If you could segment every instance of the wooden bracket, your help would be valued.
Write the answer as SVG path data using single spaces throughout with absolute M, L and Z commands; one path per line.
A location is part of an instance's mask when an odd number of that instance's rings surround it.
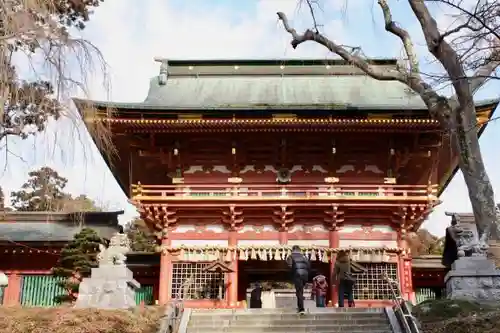
M 395 225 L 395 227 L 402 230 L 407 227 L 408 207 L 404 206 L 405 207 L 399 207 L 399 211 L 395 212 L 393 212 L 394 217 L 391 222 Z
M 274 223 L 278 224 L 279 226 L 280 231 L 288 231 L 289 225 L 294 222 L 294 211 L 288 209 L 288 206 L 284 205 L 281 205 L 278 209 L 274 210 L 274 214 L 273 219 Z
M 339 210 L 339 206 L 335 204 L 331 204 L 331 210 L 325 210 L 325 214 L 328 216 L 324 218 L 325 226 L 331 231 L 335 231 L 338 227 L 340 223 L 344 222 L 344 212 Z
M 168 238 L 168 233 L 170 229 L 173 225 L 177 223 L 176 211 L 169 209 L 167 205 L 149 205 L 147 206 L 142 206 L 142 209 L 139 210 L 142 219 L 146 221 L 151 226 L 156 230 L 155 234 L 158 239 L 163 239 Z
M 243 215 L 243 211 L 239 209 L 234 205 L 229 205 L 228 210 L 223 211 L 222 222 L 228 225 L 230 231 L 234 231 L 235 230 L 243 223 L 244 219 Z

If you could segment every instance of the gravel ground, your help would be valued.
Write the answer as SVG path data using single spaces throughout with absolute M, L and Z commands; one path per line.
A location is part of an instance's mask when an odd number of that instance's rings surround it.
M 164 309 L 160 307 L 154 307 L 138 308 L 130 310 L 92 310 L 88 309 L 82 310 L 68 307 L 44 308 L 0 307 L 0 332 L 3 333 L 156 333 L 159 326 L 159 320 L 163 314 Z
M 500 305 L 493 306 L 483 305 L 477 303 L 469 302 L 447 300 L 425 301 L 414 308 L 414 313 L 421 323 L 423 332 L 428 333 L 500 333 Z

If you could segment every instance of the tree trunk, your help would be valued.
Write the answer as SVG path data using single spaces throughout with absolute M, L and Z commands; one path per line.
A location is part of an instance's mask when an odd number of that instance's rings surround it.
M 465 182 L 467 186 L 479 235 L 484 244 L 489 240 L 498 240 L 499 236 L 495 206 L 494 193 L 482 159 L 477 132 L 477 123 L 473 95 L 486 81 L 486 77 L 494 71 L 499 64 L 494 51 L 489 57 L 486 65 L 478 70 L 472 77 L 467 76 L 459 55 L 445 39 L 438 29 L 437 22 L 432 16 L 423 0 L 410 0 L 410 5 L 420 24 L 425 37 L 429 52 L 443 65 L 455 90 L 456 95 L 448 101 L 451 116 L 448 123 L 443 126 L 450 125 L 447 129 L 451 131 L 456 143 L 459 156 L 459 166 L 463 173 Z
M 478 135 L 478 128 L 476 122 L 476 114 L 474 105 L 470 105 L 460 106 L 452 111 L 453 118 L 451 123 L 455 125 L 453 130 L 455 143 L 459 154 L 459 166 L 463 173 L 464 179 L 467 186 L 470 200 L 479 234 L 482 240 L 499 240 L 499 234 L 497 226 L 494 193 L 492 186 L 484 166 L 479 144 Z
M 488 77 L 500 64 L 495 49 L 486 59 L 486 64 L 480 68 L 471 77 L 467 76 L 460 56 L 446 41 L 443 34 L 439 31 L 437 23 L 429 11 L 424 0 L 408 0 L 410 5 L 421 26 L 430 53 L 443 65 L 456 93 L 454 97 L 448 98 L 438 94 L 436 90 L 424 81 L 418 67 L 418 63 L 410 36 L 407 31 L 393 21 L 391 11 L 386 0 L 378 1 L 384 15 L 385 29 L 400 39 L 405 47 L 405 52 L 410 64 L 410 68 L 407 72 L 381 69 L 374 66 L 345 47 L 334 42 L 315 30 L 308 29 L 301 35 L 291 26 L 285 14 L 281 12 L 277 13 L 286 30 L 293 38 L 291 44 L 294 49 L 300 44 L 306 41 L 313 41 L 324 46 L 331 51 L 360 69 L 372 78 L 382 81 L 398 81 L 405 84 L 420 96 L 427 106 L 431 116 L 439 121 L 444 129 L 450 132 L 459 155 L 459 166 L 463 173 L 481 241 L 485 245 L 489 239 L 494 241 L 500 239 L 499 222 L 497 222 L 493 188 L 487 175 L 482 158 L 477 133 L 476 115 L 473 97 L 474 93 L 486 82 Z M 311 7 L 311 0 L 306 0 L 307 4 Z

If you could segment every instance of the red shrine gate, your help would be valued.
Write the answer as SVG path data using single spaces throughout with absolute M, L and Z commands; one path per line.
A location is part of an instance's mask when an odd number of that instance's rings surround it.
M 353 258 L 368 270 L 359 274 L 356 295 L 359 304 L 378 305 L 388 301 L 387 286 L 380 276 L 381 271 L 399 280 L 405 298 L 413 298 L 411 255 L 404 239 L 406 233 L 417 230 L 425 218 L 439 202 L 437 196 L 450 179 L 450 171 L 457 166 L 455 153 L 450 154 L 450 143 L 418 97 L 408 93 L 405 86 L 397 82 L 379 82 L 368 77 L 358 69 L 338 60 L 318 61 L 162 61 L 160 76 L 151 80 L 149 94 L 143 103 L 109 103 L 75 100 L 80 112 L 86 116 L 92 108 L 92 124 L 108 126 L 114 134 L 113 141 L 121 159 L 110 164 L 114 175 L 151 229 L 156 232 L 161 246 L 159 301 L 165 305 L 187 277 L 193 276 L 194 292 L 186 296 L 192 306 L 241 306 L 248 283 L 274 272 L 283 272 L 282 261 L 293 245 L 300 245 L 319 269 L 332 269 L 336 254 L 341 248 L 350 250 Z M 221 256 L 232 270 L 223 281 L 211 272 L 201 272 L 208 262 Z M 497 103 L 487 102 L 476 105 L 479 121 L 487 120 Z M 388 68 L 396 67 L 396 60 L 373 60 L 370 65 Z M 224 300 L 218 300 L 221 283 L 224 287 Z
M 316 269 L 326 275 L 331 275 L 336 252 L 342 248 L 349 249 L 355 261 L 363 264 L 367 271 L 359 273 L 356 294 L 359 304 L 380 305 L 390 300 L 390 290 L 382 280 L 382 272 L 396 279 L 402 276 L 411 288 L 411 267 L 405 264 L 409 260 L 396 231 L 389 225 L 370 226 L 345 223 L 344 214 L 367 214 L 376 210 L 377 203 L 383 207 L 396 207 L 398 201 L 409 197 L 420 205 L 414 212 L 422 214 L 429 203 L 429 195 L 426 188 L 414 190 L 415 194 L 411 196 L 412 190 L 392 186 L 385 195 L 381 195 L 382 187 L 370 191 L 370 187 L 358 190 L 351 186 L 331 185 L 332 191 L 301 185 L 296 191 L 293 185 L 281 185 L 274 188 L 274 196 L 253 193 L 246 187 L 242 197 L 236 184 L 223 195 L 206 194 L 207 190 L 215 192 L 216 185 L 200 185 L 205 195 L 196 196 L 196 186 L 189 186 L 189 194 L 154 196 L 155 191 L 169 192 L 168 187 L 148 190 L 145 186 L 138 186 L 134 193 L 145 219 L 162 223 L 164 230 L 162 241 L 163 248 L 160 277 L 160 303 L 166 302 L 190 275 L 199 276 L 192 290 L 204 290 L 203 285 L 211 283 L 213 291 L 199 295 L 188 295 L 198 307 L 215 303 L 219 306 L 237 306 L 245 297 L 245 290 L 252 280 L 271 275 L 282 281 L 288 280 L 283 261 L 289 253 L 292 245 L 299 245 L 310 258 Z M 227 281 L 219 281 L 209 274 L 201 274 L 204 264 L 222 256 L 234 271 L 228 275 Z M 179 223 L 179 219 L 188 218 L 178 213 L 192 214 L 195 207 L 204 213 L 198 217 L 216 220 L 218 212 L 226 224 L 213 225 L 203 224 L 196 225 Z M 221 304 L 216 301 L 202 301 L 210 295 L 214 295 L 220 284 L 224 284 L 228 295 Z M 185 193 L 187 189 L 181 185 L 169 191 Z M 266 218 L 274 224 L 255 224 Z M 265 192 L 270 186 L 262 186 L 259 191 Z M 298 219 L 310 223 L 296 223 Z M 194 215 L 188 215 L 192 222 Z M 404 190 L 406 197 L 400 196 Z M 233 207 L 237 201 L 239 208 Z M 335 299 L 332 291 L 331 299 Z M 411 297 L 408 291 L 406 296 Z

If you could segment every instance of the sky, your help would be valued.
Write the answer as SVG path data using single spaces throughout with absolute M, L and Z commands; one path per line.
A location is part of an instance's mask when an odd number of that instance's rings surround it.
M 289 44 L 290 38 L 277 20 L 276 11 L 284 11 L 289 17 L 298 31 L 311 27 L 311 19 L 306 8 L 296 0 L 145 0 L 106 0 L 95 12 L 81 36 L 89 41 L 99 49 L 108 65 L 104 72 L 97 62 L 92 70 L 87 70 L 86 93 L 74 92 L 76 96 L 99 100 L 109 100 L 123 102 L 142 102 L 147 95 L 149 79 L 159 74 L 159 64 L 153 61 L 154 57 L 178 59 L 328 58 L 333 57 L 324 47 L 311 43 L 302 44 L 294 51 Z M 0 182 L 6 193 L 18 189 L 25 180 L 29 171 L 47 165 L 55 169 L 68 180 L 67 190 L 75 195 L 86 194 L 108 210 L 126 210 L 120 221 L 125 222 L 137 215 L 135 208 L 130 205 L 91 140 L 81 120 L 70 112 L 63 119 L 50 123 L 46 131 L 23 141 L 13 137 L 0 144 Z M 380 9 L 374 0 L 323 0 L 317 18 L 322 32 L 339 43 L 352 46 L 361 46 L 367 57 L 401 57 L 402 49 L 398 39 L 385 32 Z M 442 235 L 450 220 L 444 215 L 444 211 L 469 212 L 471 208 L 463 178 L 459 172 L 442 195 L 442 202 L 423 225 L 435 235 Z M 393 17 L 409 31 L 423 66 L 430 71 L 441 70 L 434 65 L 427 65 L 432 59 L 426 49 L 420 27 L 406 2 L 389 0 Z M 495 190 L 500 190 L 500 170 L 495 162 L 500 136 L 500 122 L 491 122 L 480 140 L 485 164 Z M 493 81 L 477 94 L 476 99 L 500 97 L 500 85 Z M 24 58 L 18 60 L 19 71 L 26 77 L 49 75 L 29 66 Z M 446 28 L 453 20 L 443 8 L 433 7 L 433 12 L 441 27 Z M 68 108 L 73 107 L 68 99 Z

